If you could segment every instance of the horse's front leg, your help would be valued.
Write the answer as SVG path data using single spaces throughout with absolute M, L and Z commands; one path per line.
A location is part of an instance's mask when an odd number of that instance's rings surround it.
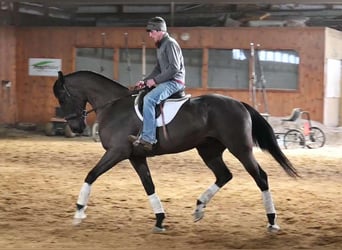
M 82 221 L 82 220 L 86 218 L 85 209 L 86 211 L 87 205 L 86 207 L 89 198 L 91 189 L 91 185 L 85 182 L 82 186 L 81 190 L 80 191 L 76 205 L 76 211 L 74 216 L 73 225 L 79 225 Z
M 75 225 L 79 225 L 86 216 L 85 211 L 87 207 L 87 202 L 88 202 L 91 190 L 91 186 L 99 176 L 106 172 L 123 159 L 123 157 L 120 157 L 114 153 L 118 151 L 114 150 L 110 150 L 105 153 L 100 160 L 96 165 L 88 174 L 83 185 L 82 186 L 77 200 L 73 223 Z
M 130 160 L 131 163 L 138 174 L 140 178 L 146 192 L 148 196 L 151 206 L 156 217 L 156 223 L 153 229 L 154 234 L 155 233 L 160 233 L 165 232 L 165 229 L 163 225 L 163 222 L 165 218 L 165 213 L 161 202 L 158 196 L 155 192 L 155 187 L 148 167 L 147 162 L 145 157 L 131 157 Z

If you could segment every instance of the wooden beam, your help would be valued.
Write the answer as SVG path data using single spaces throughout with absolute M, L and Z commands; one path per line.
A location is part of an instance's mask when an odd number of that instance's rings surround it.
M 288 0 L 284 3 L 284 0 L 223 0 L 198 0 L 194 1 L 184 0 L 158 0 L 158 4 L 170 4 L 172 3 L 177 4 L 341 4 L 341 0 Z M 151 4 L 155 5 L 157 1 L 153 0 L 144 0 L 143 2 L 140 0 L 100 0 L 96 1 L 92 0 L 43 0 L 45 1 L 37 0 L 6 0 L 6 2 L 25 2 L 40 3 L 54 5 L 61 5 L 59 4 L 68 5 L 100 5 L 107 4 L 105 5 L 126 4 L 135 4 L 144 5 Z

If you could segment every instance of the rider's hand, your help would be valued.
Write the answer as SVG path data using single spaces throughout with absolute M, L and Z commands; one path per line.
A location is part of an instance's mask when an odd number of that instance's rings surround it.
M 148 79 L 145 83 L 148 88 L 150 88 L 156 85 L 156 81 L 155 83 L 154 79 Z
M 146 87 L 145 86 L 145 82 L 141 80 L 137 82 L 136 82 L 135 86 L 139 89 Z

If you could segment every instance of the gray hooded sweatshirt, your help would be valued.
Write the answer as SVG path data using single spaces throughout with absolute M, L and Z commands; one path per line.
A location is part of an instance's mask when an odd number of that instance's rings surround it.
M 181 48 L 177 42 L 174 38 L 170 37 L 168 33 L 165 33 L 164 37 L 156 44 L 157 48 L 157 63 L 152 71 L 145 79 L 154 79 L 157 84 L 172 80 L 180 83 L 185 84 L 185 74 L 184 61 Z

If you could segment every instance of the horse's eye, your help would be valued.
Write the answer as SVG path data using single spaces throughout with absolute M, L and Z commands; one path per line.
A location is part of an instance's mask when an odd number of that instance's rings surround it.
M 59 100 L 60 104 L 64 104 L 66 101 L 65 95 L 61 95 L 59 98 Z

